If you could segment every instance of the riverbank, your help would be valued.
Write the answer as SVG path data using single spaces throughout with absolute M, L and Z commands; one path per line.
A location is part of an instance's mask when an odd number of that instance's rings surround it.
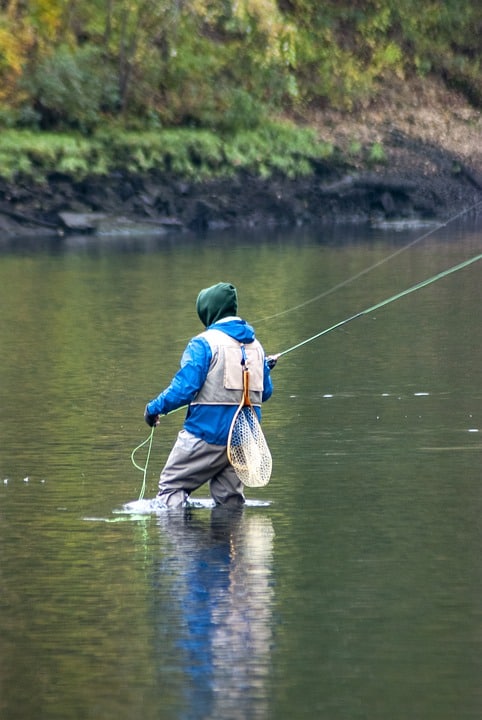
M 448 90 L 440 81 L 428 83 L 417 81 L 387 88 L 383 100 L 355 114 L 312 110 L 292 119 L 300 126 L 313 128 L 319 137 L 334 150 L 328 154 L 303 158 L 310 166 L 310 174 L 289 176 L 277 168 L 268 176 L 244 166 L 228 175 L 197 181 L 165 169 L 150 169 L 145 172 L 120 169 L 102 176 L 88 174 L 79 179 L 66 172 L 52 172 L 39 183 L 24 177 L 0 181 L 0 234 L 5 239 L 28 235 L 87 233 L 102 235 L 131 232 L 156 234 L 205 231 L 211 229 L 337 223 L 375 223 L 423 220 L 444 221 L 458 212 L 482 202 L 482 113 L 472 107 L 458 93 Z

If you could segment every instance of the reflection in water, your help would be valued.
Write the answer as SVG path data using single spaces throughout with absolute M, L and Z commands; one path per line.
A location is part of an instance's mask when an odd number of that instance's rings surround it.
M 177 650 L 176 666 L 182 665 L 184 701 L 181 716 L 184 720 L 202 718 L 245 719 L 249 717 L 267 717 L 268 703 L 267 679 L 270 671 L 273 590 L 271 584 L 273 541 L 274 532 L 270 518 L 265 515 L 247 515 L 244 509 L 233 510 L 214 508 L 207 523 L 194 511 L 170 511 L 159 515 L 159 524 L 171 547 L 159 567 L 158 599 L 164 598 L 166 581 L 171 583 L 169 597 L 170 609 L 159 608 L 157 613 L 159 656 L 165 664 L 166 652 L 166 634 L 172 637 Z M 159 667 L 159 686 L 164 686 L 169 668 Z M 166 630 L 166 622 L 175 623 L 175 627 Z M 172 616 L 172 607 L 176 608 L 177 617 Z

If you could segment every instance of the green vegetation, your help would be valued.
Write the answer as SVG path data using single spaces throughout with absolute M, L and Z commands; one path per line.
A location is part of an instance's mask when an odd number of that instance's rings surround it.
M 259 130 L 248 130 L 224 137 L 211 131 L 182 128 L 140 132 L 102 130 L 88 138 L 76 134 L 39 133 L 23 130 L 7 130 L 0 134 L 0 161 L 1 175 L 9 180 L 26 175 L 41 183 L 50 173 L 58 172 L 80 178 L 90 175 L 103 175 L 118 170 L 126 170 L 132 173 L 143 173 L 158 171 L 196 180 L 228 175 L 239 169 L 258 175 L 269 176 L 278 171 L 289 177 L 307 174 L 313 169 L 310 161 L 329 158 L 335 153 L 331 145 L 319 141 L 311 130 L 297 128 L 291 124 L 266 122 Z
M 435 72 L 464 90 L 473 101 L 482 104 L 480 41 L 482 29 L 482 4 L 477 0 L 432 0 L 424 4 L 413 0 L 363 0 L 196 0 L 84 0 L 81 4 L 68 0 L 6 0 L 0 4 L 0 122 L 5 125 L 52 129 L 66 128 L 88 133 L 108 121 L 121 119 L 124 126 L 132 129 L 180 126 L 202 127 L 225 132 L 253 129 L 267 115 L 310 103 L 347 109 L 355 108 L 377 94 L 380 79 Z
M 243 167 L 266 175 L 277 170 L 293 175 L 309 171 L 309 158 L 329 156 L 333 149 L 319 144 L 309 133 L 301 132 L 299 138 L 289 125 L 267 121 L 314 107 L 356 111 L 378 96 L 389 79 L 432 73 L 461 90 L 475 106 L 482 106 L 480 39 L 482 31 L 482 6 L 479 0 L 431 0 L 427 4 L 408 0 L 178 0 L 84 0 L 81 4 L 70 0 L 5 0 L 0 5 L 0 175 L 6 177 L 17 171 L 40 176 L 54 168 L 71 174 L 104 173 L 120 163 L 136 172 L 162 168 L 196 177 L 223 173 L 230 167 Z M 371 162 L 383 162 L 383 147 L 372 147 Z

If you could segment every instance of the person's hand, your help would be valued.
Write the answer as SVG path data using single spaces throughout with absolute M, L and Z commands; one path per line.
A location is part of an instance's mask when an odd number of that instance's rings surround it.
M 267 356 L 266 359 L 269 370 L 271 370 L 275 367 L 279 357 L 279 355 L 274 355 L 270 356 Z
M 145 410 L 144 414 L 144 418 L 146 422 L 150 427 L 154 427 L 158 425 L 159 423 L 159 414 L 155 414 L 151 413 L 148 412 L 148 408 L 147 404 Z

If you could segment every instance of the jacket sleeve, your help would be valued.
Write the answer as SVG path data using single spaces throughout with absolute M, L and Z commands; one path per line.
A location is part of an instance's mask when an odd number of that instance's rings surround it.
M 262 398 L 262 402 L 264 402 L 270 398 L 273 392 L 273 385 L 270 370 L 268 366 L 266 358 L 265 357 L 264 364 L 263 389 Z
M 147 411 L 151 414 L 166 414 L 189 404 L 194 399 L 204 383 L 209 369 L 212 355 L 210 347 L 205 339 L 196 337 L 189 342 L 182 356 L 179 370 L 172 379 L 168 387 L 147 404 Z

